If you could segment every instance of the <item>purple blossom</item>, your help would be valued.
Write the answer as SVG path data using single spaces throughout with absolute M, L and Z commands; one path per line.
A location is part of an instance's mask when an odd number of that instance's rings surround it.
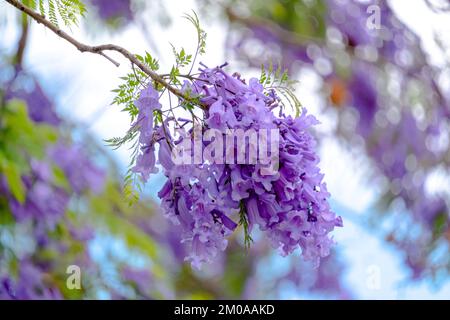
M 35 219 L 49 228 L 52 229 L 57 222 L 61 219 L 65 212 L 69 201 L 69 195 L 62 189 L 52 185 L 53 175 L 48 164 L 43 162 L 33 161 L 32 166 L 33 171 L 30 176 L 23 177 L 23 181 L 27 189 L 27 195 L 24 203 L 20 203 L 12 197 L 9 202 L 10 209 L 12 213 L 17 221 L 22 221 L 31 219 Z
M 346 38 L 349 46 L 354 47 L 361 45 L 375 45 L 377 38 L 377 34 L 372 32 L 366 25 L 368 17 L 366 13 L 369 5 L 349 0 L 332 0 L 327 2 L 328 10 L 328 15 L 329 25 L 335 26 Z
M 150 126 L 140 128 L 139 142 L 149 144 L 151 149 L 145 157 L 149 163 L 142 162 L 144 158 L 139 158 L 134 170 L 141 173 L 145 181 L 154 168 L 154 143 L 160 144 L 159 159 L 168 180 L 159 193 L 166 216 L 182 229 L 182 242 L 189 248 L 186 260 L 198 268 L 204 263 L 211 262 L 227 245 L 227 237 L 237 228 L 237 221 L 248 220 L 249 231 L 257 226 L 266 233 L 273 246 L 279 249 L 282 255 L 288 255 L 297 248 L 301 248 L 304 259 L 312 260 L 317 265 L 321 257 L 326 257 L 333 242 L 328 235 L 336 226 L 342 226 L 342 220 L 331 211 L 327 201 L 329 194 L 318 167 L 319 159 L 314 150 L 316 142 L 308 130 L 319 122 L 304 110 L 298 118 L 275 116 L 272 111 L 279 100 L 274 91 L 266 97 L 263 87 L 257 79 L 250 79 L 248 86 L 238 75 L 230 76 L 221 67 L 210 69 L 205 67 L 190 87 L 201 88 L 198 92 L 207 110 L 204 114 L 204 129 L 213 128 L 225 133 L 227 129 L 278 129 L 280 133 L 279 149 L 280 157 L 280 170 L 269 175 L 263 173 L 264 166 L 260 164 L 219 164 L 212 162 L 197 164 L 184 164 L 176 165 L 169 159 L 170 147 L 191 138 L 192 128 L 177 141 L 162 135 L 162 125 L 158 124 L 150 134 Z M 156 100 L 157 94 L 152 92 L 145 106 L 138 100 L 140 112 L 137 122 L 149 118 L 149 111 L 161 106 Z M 234 153 L 239 147 L 248 150 L 255 147 L 248 140 L 242 146 L 227 146 Z
M 349 84 L 349 90 L 352 96 L 352 106 L 358 110 L 360 118 L 358 124 L 358 128 L 361 134 L 366 137 L 370 134 L 372 126 L 372 122 L 378 107 L 378 96 L 373 76 L 376 71 L 371 69 L 371 66 L 366 64 L 361 63 L 359 64 L 355 63 L 353 66 L 353 72 L 351 81 Z
M 90 190 L 95 193 L 100 193 L 103 189 L 105 181 L 105 173 L 99 168 L 95 166 L 87 156 L 84 150 L 78 145 L 68 145 L 60 142 L 49 148 L 48 152 L 49 156 L 55 163 L 59 167 L 63 170 L 71 186 L 76 193 L 80 193 L 84 191 Z
M 127 22 L 131 20 L 133 16 L 133 12 L 131 10 L 131 0 L 91 0 L 92 4 L 97 7 L 100 18 L 104 20 L 109 20 L 117 18 L 122 18 Z
M 150 174 L 158 172 L 155 166 L 156 162 L 155 150 L 154 146 L 155 142 L 153 126 L 153 111 L 161 109 L 161 105 L 159 102 L 159 94 L 151 85 L 149 87 L 141 91 L 140 98 L 135 102 L 139 110 L 139 114 L 133 126 L 139 130 L 139 139 L 140 151 L 137 157 L 136 165 L 132 168 L 132 172 L 139 173 L 144 181 L 148 180 Z
M 25 101 L 27 105 L 29 117 L 34 121 L 38 123 L 43 122 L 55 126 L 57 126 L 61 121 L 55 112 L 54 108 L 52 107 L 52 103 L 42 89 L 38 82 L 34 78 L 30 77 L 31 86 L 31 90 L 25 90 L 24 88 L 20 88 L 16 90 L 14 90 L 12 85 L 6 86 L 9 90 L 6 91 L 5 96 L 5 100 L 18 99 Z M 26 76 L 25 74 L 21 74 L 21 76 Z

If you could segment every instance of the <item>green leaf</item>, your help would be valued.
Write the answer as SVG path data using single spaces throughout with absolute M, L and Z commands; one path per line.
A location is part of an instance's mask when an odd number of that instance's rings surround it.
M 192 10 L 192 15 L 190 14 L 185 14 L 183 17 L 192 23 L 195 28 L 196 28 L 197 34 L 197 48 L 196 55 L 198 54 L 197 53 L 201 55 L 205 53 L 206 51 L 206 39 L 207 35 L 205 31 L 201 28 L 200 23 L 198 16 L 194 10 Z
M 264 65 L 261 66 L 261 73 L 259 82 L 263 85 L 266 90 L 276 90 L 282 98 L 280 102 L 284 107 L 287 103 L 295 113 L 296 118 L 300 115 L 302 108 L 301 102 L 297 97 L 294 92 L 295 90 L 294 86 L 298 81 L 290 80 L 289 78 L 287 69 L 282 71 L 280 63 L 277 67 L 276 70 L 271 60 L 268 67 L 266 71 L 266 69 Z
M 53 184 L 54 182 L 55 186 L 60 187 L 67 191 L 70 191 L 71 189 L 70 184 L 63 170 L 57 166 L 53 166 Z
M 25 187 L 22 181 L 20 172 L 19 168 L 16 164 L 6 161 L 2 161 L 1 167 L 2 169 L 2 174 L 5 176 L 8 187 L 13 196 L 22 204 L 25 200 Z
M 72 25 L 78 25 L 79 19 L 80 17 L 84 17 L 86 10 L 86 8 L 82 1 L 78 0 L 39 0 L 38 4 L 36 0 L 22 0 L 21 2 L 25 5 L 29 6 L 31 9 L 36 10 L 43 16 L 47 17 L 55 26 L 59 27 L 59 21 L 61 20 L 65 25 L 69 27 Z
M 249 232 L 249 226 L 248 219 L 245 206 L 242 200 L 241 201 L 239 205 L 240 206 L 239 217 L 240 217 L 239 224 L 243 227 L 244 231 L 244 244 L 247 249 L 248 249 L 253 241 L 253 240 Z

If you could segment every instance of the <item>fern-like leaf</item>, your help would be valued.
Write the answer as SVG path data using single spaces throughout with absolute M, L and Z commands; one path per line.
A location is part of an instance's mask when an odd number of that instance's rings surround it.
M 21 0 L 22 3 L 27 6 L 40 13 L 42 16 L 47 17 L 50 22 L 59 27 L 59 23 L 63 22 L 65 26 L 69 27 L 72 25 L 78 25 L 79 18 L 83 17 L 86 11 L 86 7 L 81 0 Z

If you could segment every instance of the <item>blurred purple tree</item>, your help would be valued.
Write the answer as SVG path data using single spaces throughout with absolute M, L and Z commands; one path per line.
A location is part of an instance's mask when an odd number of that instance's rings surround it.
M 438 171 L 449 181 L 450 150 L 449 146 L 450 92 L 444 81 L 449 64 L 442 66 L 430 62 L 430 57 L 423 47 L 420 38 L 398 18 L 388 1 L 352 1 L 348 0 L 304 1 L 269 1 L 247 1 L 236 6 L 234 1 L 225 2 L 222 11 L 232 26 L 229 36 L 228 45 L 235 57 L 256 68 L 270 60 L 275 61 L 295 73 L 306 69 L 311 70 L 322 79 L 321 98 L 325 107 L 323 112 L 336 117 L 335 130 L 331 130 L 330 134 L 339 137 L 343 143 L 357 150 L 370 160 L 373 170 L 368 176 L 382 191 L 376 213 L 370 217 L 371 226 L 385 234 L 386 241 L 394 244 L 405 253 L 405 261 L 412 271 L 412 278 L 433 277 L 438 281 L 447 278 L 450 266 L 449 245 L 449 194 L 444 190 L 429 192 L 425 186 L 432 175 Z M 448 7 L 438 7 L 427 1 L 430 8 L 443 14 L 448 14 Z M 436 35 L 435 42 L 444 54 L 446 49 Z M 372 27 L 368 22 L 380 22 Z M 390 220 L 387 228 L 384 222 Z

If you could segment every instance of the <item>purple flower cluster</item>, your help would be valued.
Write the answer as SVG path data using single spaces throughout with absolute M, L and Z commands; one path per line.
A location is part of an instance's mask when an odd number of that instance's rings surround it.
M 94 193 L 98 193 L 102 191 L 105 180 L 105 173 L 92 164 L 81 149 L 75 145 L 66 145 L 59 143 L 49 148 L 48 153 L 48 159 L 44 161 L 35 159 L 31 161 L 31 173 L 22 179 L 27 189 L 26 199 L 23 204 L 11 197 L 9 202 L 11 211 L 18 221 L 23 221 L 27 219 L 37 219 L 42 224 L 51 229 L 63 216 L 67 208 L 70 199 L 70 195 L 63 187 L 55 184 L 56 178 L 51 163 L 55 163 L 64 173 L 68 181 L 70 188 L 78 195 L 83 192 L 90 191 Z
M 61 188 L 53 185 L 53 174 L 49 163 L 34 160 L 31 164 L 32 171 L 30 175 L 24 177 L 23 180 L 27 189 L 27 194 L 25 202 L 21 203 L 11 197 L 10 202 L 10 209 L 17 221 L 23 221 L 29 219 L 37 219 L 39 223 L 44 224 L 51 229 L 61 218 L 65 211 L 69 201 L 69 195 Z
M 60 142 L 49 148 L 48 153 L 49 157 L 58 167 L 62 169 L 72 189 L 75 193 L 79 194 L 85 191 L 90 191 L 96 194 L 100 193 L 103 189 L 105 181 L 105 172 L 93 164 L 82 147 L 76 144 L 70 145 Z
M 273 109 L 279 107 L 279 99 L 273 89 L 267 93 L 257 79 L 251 79 L 247 85 L 240 77 L 227 74 L 221 67 L 201 69 L 198 78 L 191 83 L 186 82 L 183 87 L 186 92 L 198 96 L 205 109 L 200 130 L 194 125 L 176 140 L 168 132 L 168 121 L 153 127 L 151 113 L 161 108 L 156 90 L 150 86 L 142 91 L 141 96 L 136 104 L 141 112 L 134 126 L 139 126 L 141 150 L 133 171 L 140 173 L 143 179 L 147 180 L 150 173 L 155 172 L 155 143 L 159 144 L 158 159 L 168 180 L 158 194 L 162 201 L 162 206 L 167 216 L 183 229 L 183 241 L 190 249 L 187 259 L 195 267 L 200 267 L 202 263 L 211 262 L 218 253 L 226 248 L 228 236 L 242 223 L 249 233 L 256 224 L 261 230 L 266 232 L 273 246 L 279 249 L 282 255 L 290 254 L 295 248 L 300 247 L 304 258 L 318 263 L 321 257 L 327 256 L 332 242 L 328 234 L 337 226 L 342 226 L 342 220 L 331 211 L 327 201 L 329 195 L 318 166 L 319 159 L 314 150 L 315 141 L 308 129 L 319 122 L 304 110 L 299 118 L 274 114 Z M 256 130 L 275 129 L 279 131 L 279 171 L 265 174 L 266 167 L 261 164 L 222 164 L 212 161 L 212 155 L 200 164 L 174 164 L 171 149 L 194 136 L 196 131 L 211 128 L 224 132 L 228 129 Z M 243 147 L 247 150 L 256 147 L 246 140 L 245 146 L 232 146 L 234 152 Z M 201 141 L 205 148 L 211 142 Z M 227 144 L 223 149 L 224 153 L 230 148 Z M 191 155 L 196 152 L 191 148 Z
M 131 5 L 130 0 L 91 0 L 93 5 L 98 8 L 98 12 L 101 19 L 105 20 L 109 20 L 117 18 L 121 18 L 127 21 L 131 20 L 133 15 L 130 5 Z
M 55 111 L 52 107 L 52 103 L 48 97 L 44 92 L 42 88 L 35 78 L 23 72 L 19 74 L 29 82 L 28 86 L 29 90 L 25 90 L 25 88 L 20 88 L 15 91 L 13 83 L 7 83 L 5 86 L 7 89 L 5 93 L 5 100 L 18 99 L 25 101 L 28 108 L 28 113 L 30 117 L 34 122 L 39 123 L 43 122 L 55 126 L 59 125 L 61 121 Z

